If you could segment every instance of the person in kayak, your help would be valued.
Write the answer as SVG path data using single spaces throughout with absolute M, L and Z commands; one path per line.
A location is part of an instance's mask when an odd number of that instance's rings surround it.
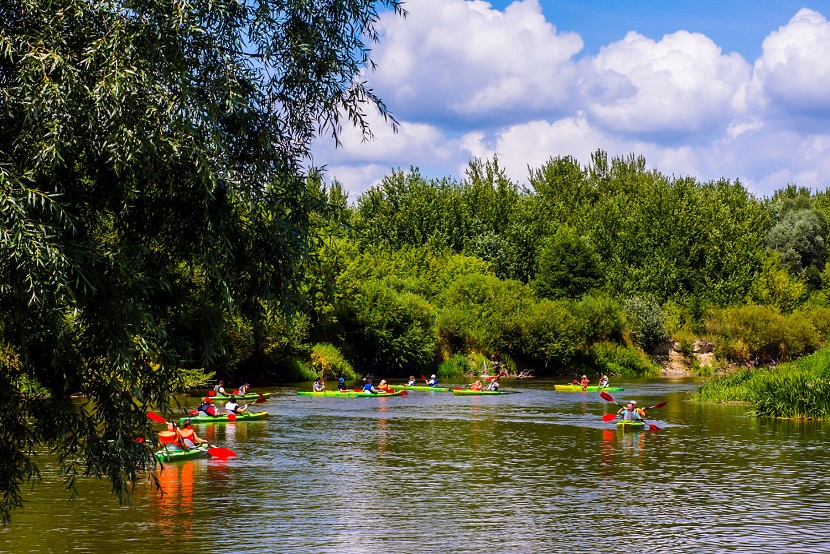
M 622 419 L 626 421 L 641 421 L 640 415 L 636 407 L 636 401 L 629 401 L 626 406 L 620 409 L 617 413 L 622 415 Z
M 366 382 L 363 388 L 363 392 L 366 393 L 376 394 L 379 392 L 378 389 L 373 386 L 371 378 L 366 378 Z
M 470 390 L 479 391 L 483 390 L 482 389 L 482 384 L 480 380 L 478 380 L 470 386 Z
M 499 376 L 497 376 L 492 378 L 490 382 L 484 389 L 486 391 L 498 391 L 499 387 L 499 381 L 498 383 Z
M 188 418 L 180 428 L 175 428 L 178 436 L 178 445 L 185 450 L 191 449 L 200 444 L 206 444 L 207 442 L 197 436 L 191 426 L 191 422 Z
M 241 395 L 246 395 L 250 387 L 250 384 L 246 382 L 245 384 L 239 387 L 238 393 Z
M 242 407 L 236 402 L 236 396 L 231 396 L 229 400 L 225 406 L 225 410 L 227 414 L 239 414 L 247 410 L 248 404 Z
M 317 378 L 314 382 L 312 388 L 313 392 L 320 392 L 324 391 L 325 387 L 325 385 L 321 382 L 321 378 Z
M 416 385 L 416 381 L 414 376 L 411 375 L 405 386 L 412 386 Z
M 390 388 L 386 380 L 384 378 L 379 384 L 377 388 L 379 391 L 384 392 L 391 392 Z
M 438 386 L 438 380 L 435 374 L 432 374 L 430 378 L 427 382 L 427 386 L 434 387 Z
M 646 413 L 645 409 L 641 408 L 637 408 L 637 404 L 636 400 L 631 401 L 638 416 L 640 420 L 644 421 L 646 417 Z
M 198 414 L 200 416 L 212 416 L 214 417 L 220 415 L 219 412 L 213 404 L 211 399 L 206 396 L 197 408 Z
M 586 375 L 582 375 L 579 385 L 584 389 L 582 390 L 586 390 L 589 385 L 589 380 Z
M 225 396 L 227 395 L 226 391 L 224 388 L 224 381 L 220 380 L 216 386 L 215 384 L 214 391 L 216 395 Z
M 603 374 L 600 379 L 598 385 L 600 387 L 604 388 L 609 386 L 609 380 L 607 376 L 608 375 Z
M 345 379 L 341 377 L 338 381 L 338 390 L 341 392 L 346 392 L 349 390 L 348 389 L 345 383 Z

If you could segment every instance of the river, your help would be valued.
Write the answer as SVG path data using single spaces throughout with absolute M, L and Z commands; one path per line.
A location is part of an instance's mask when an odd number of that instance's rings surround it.
M 144 480 L 138 484 L 131 507 L 120 507 L 103 481 L 81 480 L 78 499 L 70 501 L 53 468 L 44 468 L 44 482 L 26 492 L 27 508 L 13 512 L 12 524 L 0 530 L 0 552 L 198 552 L 410 553 L 653 552 L 830 552 L 829 423 L 752 419 L 741 406 L 700 405 L 686 401 L 695 379 L 626 380 L 624 393 L 612 393 L 619 403 L 634 398 L 641 406 L 669 402 L 649 415 L 660 431 L 622 432 L 600 418 L 617 407 L 594 393 L 555 393 L 552 380 L 504 381 L 502 389 L 517 393 L 487 397 L 456 397 L 449 393 L 410 392 L 405 398 L 319 398 L 296 396 L 297 387 L 275 387 L 273 397 L 260 408 L 270 412 L 268 421 L 196 427 L 200 436 L 237 452 L 237 458 L 170 463 L 160 477 L 166 493 L 163 497 Z

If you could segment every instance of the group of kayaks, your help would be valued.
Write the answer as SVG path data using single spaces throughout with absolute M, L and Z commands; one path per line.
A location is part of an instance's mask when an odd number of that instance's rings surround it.
M 408 391 L 437 392 L 450 392 L 454 395 L 459 396 L 469 396 L 500 395 L 509 394 L 510 391 L 478 390 L 468 389 L 457 387 L 453 388 L 449 387 L 433 387 L 422 385 L 391 385 L 388 390 L 381 390 L 376 393 L 364 391 L 363 389 L 311 392 L 313 391 L 298 391 L 296 395 L 303 396 L 338 397 L 376 397 L 405 396 Z

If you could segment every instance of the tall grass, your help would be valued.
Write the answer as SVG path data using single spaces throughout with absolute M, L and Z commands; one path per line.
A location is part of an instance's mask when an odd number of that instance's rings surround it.
M 773 368 L 743 369 L 701 385 L 691 397 L 694 401 L 723 403 L 740 402 L 752 406 L 751 414 L 759 416 L 790 418 L 830 419 L 830 347 L 825 347 L 812 355 Z

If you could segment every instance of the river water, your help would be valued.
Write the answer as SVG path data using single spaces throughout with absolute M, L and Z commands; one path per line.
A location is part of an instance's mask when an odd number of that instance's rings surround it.
M 196 427 L 200 436 L 237 452 L 237 458 L 168 463 L 161 475 L 165 496 L 143 481 L 138 484 L 131 507 L 120 507 L 106 483 L 86 479 L 79 484 L 80 498 L 71 502 L 58 477 L 45 468 L 43 482 L 27 493 L 27 507 L 14 512 L 12 524 L 0 530 L 0 552 L 197 552 L 410 553 L 647 552 L 830 552 L 830 424 L 747 418 L 745 407 L 701 405 L 685 400 L 695 380 L 627 380 L 625 393 L 612 393 L 619 403 L 634 397 L 641 406 L 668 400 L 666 407 L 651 411 L 649 420 L 661 430 L 623 433 L 600 417 L 617 408 L 594 393 L 557 393 L 551 380 L 504 381 L 503 388 L 517 394 L 483 397 L 456 397 L 449 393 L 410 392 L 406 398 L 315 398 L 296 395 L 297 387 L 279 387 L 261 408 L 270 412 L 268 421 Z

